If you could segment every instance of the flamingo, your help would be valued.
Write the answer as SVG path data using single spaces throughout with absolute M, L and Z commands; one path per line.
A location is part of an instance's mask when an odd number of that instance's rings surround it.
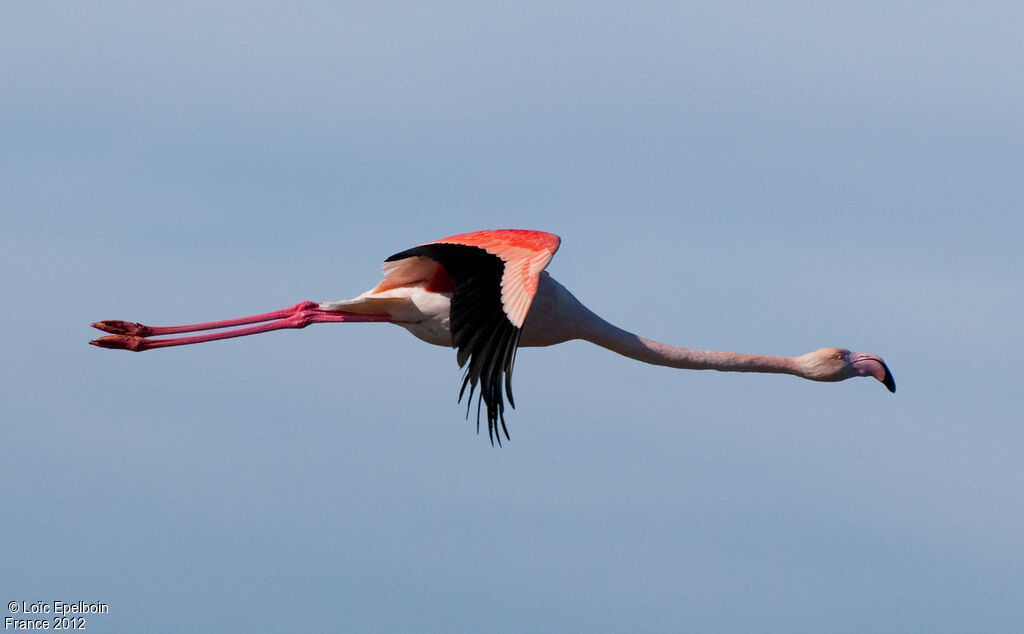
M 304 301 L 285 309 L 241 318 L 179 326 L 155 327 L 119 320 L 99 321 L 91 325 L 110 334 L 88 342 L 99 347 L 140 351 L 205 342 L 321 323 L 386 322 L 400 325 L 425 342 L 457 349 L 457 364 L 465 369 L 458 399 L 460 403 L 468 388 L 467 415 L 477 388 L 477 430 L 479 434 L 481 405 L 485 406 L 490 442 L 510 439 L 504 417 L 504 396 L 515 407 L 510 383 L 518 347 L 543 347 L 579 338 L 644 363 L 682 369 L 789 374 L 814 381 L 833 382 L 859 376 L 873 377 L 895 393 L 894 378 L 882 358 L 829 346 L 797 357 L 787 357 L 691 349 L 655 342 L 617 327 L 591 312 L 545 270 L 560 244 L 560 238 L 552 233 L 508 229 L 476 231 L 422 244 L 388 257 L 383 266 L 384 278 L 377 286 L 352 299 L 322 302 Z M 219 332 L 172 338 L 151 338 L 207 330 Z

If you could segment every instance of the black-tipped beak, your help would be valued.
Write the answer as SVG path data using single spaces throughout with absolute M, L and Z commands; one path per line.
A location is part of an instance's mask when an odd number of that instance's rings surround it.
M 870 376 L 883 383 L 888 390 L 893 393 L 895 392 L 895 382 L 892 374 L 883 360 L 875 355 L 862 353 L 851 353 L 850 362 L 857 373 L 861 376 Z
M 882 365 L 885 370 L 884 379 L 883 377 L 882 382 L 885 386 L 891 393 L 895 393 L 895 383 L 894 378 L 892 374 L 883 361 Z

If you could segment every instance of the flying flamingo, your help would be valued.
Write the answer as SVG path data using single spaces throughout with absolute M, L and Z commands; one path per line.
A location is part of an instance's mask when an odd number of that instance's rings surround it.
M 384 278 L 376 287 L 350 300 L 317 303 L 308 300 L 282 310 L 235 319 L 172 327 L 153 327 L 117 320 L 96 321 L 92 326 L 111 334 L 89 342 L 99 347 L 137 351 L 197 343 L 328 322 L 390 322 L 401 326 L 426 343 L 456 348 L 458 365 L 466 368 L 458 401 L 469 387 L 467 410 L 478 387 L 477 427 L 479 432 L 481 402 L 486 406 L 489 437 L 501 444 L 501 432 L 509 439 L 504 419 L 503 390 L 513 408 L 511 379 L 517 347 L 548 346 L 580 338 L 644 363 L 687 369 L 789 374 L 816 381 L 839 381 L 858 376 L 873 376 L 894 393 L 894 378 L 879 356 L 830 347 L 795 357 L 781 357 L 691 349 L 659 343 L 618 328 L 594 314 L 544 270 L 559 247 L 560 237 L 550 233 L 524 230 L 488 230 L 457 235 L 402 251 L 388 258 L 383 266 Z M 255 325 L 193 336 L 156 339 L 150 337 L 250 325 Z

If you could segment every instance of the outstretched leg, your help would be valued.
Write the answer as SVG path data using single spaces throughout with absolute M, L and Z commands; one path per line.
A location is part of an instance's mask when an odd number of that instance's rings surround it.
M 93 327 L 112 334 L 88 342 L 104 348 L 140 351 L 157 348 L 191 344 L 262 333 L 282 329 L 291 329 L 303 328 L 313 323 L 344 322 L 389 322 L 393 320 L 388 314 L 364 314 L 320 309 L 317 302 L 305 301 L 288 308 L 272 312 L 233 319 L 179 326 L 155 327 L 119 320 L 106 320 L 93 323 Z M 149 339 L 149 337 L 228 328 L 249 324 L 257 325 L 201 335 L 162 339 Z

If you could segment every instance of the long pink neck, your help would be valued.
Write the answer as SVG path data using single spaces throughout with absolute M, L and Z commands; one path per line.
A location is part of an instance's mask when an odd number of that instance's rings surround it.
M 795 358 L 757 355 L 728 352 L 697 350 L 664 344 L 641 337 L 611 324 L 587 308 L 556 280 L 545 272 L 540 276 L 538 291 L 522 333 L 521 344 L 528 346 L 546 346 L 574 339 L 583 339 L 622 355 L 645 363 L 683 369 L 707 369 L 738 372 L 779 373 L 805 376 Z
M 791 358 L 719 351 L 697 350 L 665 344 L 641 337 L 610 324 L 598 317 L 596 322 L 591 321 L 581 334 L 581 338 L 625 356 L 645 363 L 682 369 L 791 374 L 801 376 L 796 360 Z

